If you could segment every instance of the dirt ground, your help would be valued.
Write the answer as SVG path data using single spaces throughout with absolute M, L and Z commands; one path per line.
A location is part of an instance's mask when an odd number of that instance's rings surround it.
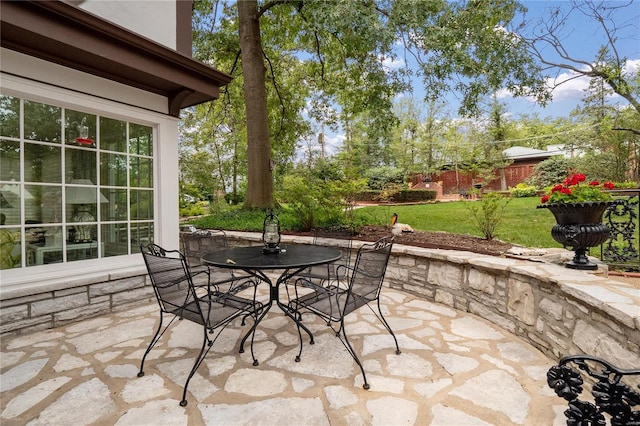
M 395 238 L 394 243 L 399 244 L 412 245 L 427 248 L 435 248 L 451 250 L 455 250 L 470 251 L 482 254 L 500 256 L 513 246 L 512 244 L 494 240 L 490 241 L 474 236 L 441 232 L 430 232 L 417 231 L 410 233 L 403 233 Z M 375 241 L 380 238 L 391 234 L 391 228 L 386 226 L 363 226 L 355 236 L 354 234 L 354 239 L 369 241 Z M 348 231 L 345 228 L 323 231 L 322 236 L 334 238 L 348 238 Z M 296 233 L 303 235 L 313 235 L 313 231 L 308 233 Z

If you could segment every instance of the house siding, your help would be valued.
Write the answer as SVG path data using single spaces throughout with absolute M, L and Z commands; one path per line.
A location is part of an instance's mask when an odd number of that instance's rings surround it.
M 131 0 L 122 1 L 114 0 L 107 1 L 101 0 L 87 0 L 77 5 L 82 9 L 164 45 L 174 50 L 178 50 L 177 24 L 178 20 L 178 9 L 175 1 L 153 1 Z

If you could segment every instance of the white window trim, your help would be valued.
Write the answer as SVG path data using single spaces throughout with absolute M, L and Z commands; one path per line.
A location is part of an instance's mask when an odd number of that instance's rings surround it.
M 3 73 L 0 91 L 3 95 L 13 96 L 102 115 L 150 126 L 154 129 L 154 163 L 154 242 L 169 248 L 177 248 L 179 244 L 178 231 L 179 214 L 178 209 L 178 119 L 170 116 L 88 95 Z M 8 294 L 28 287 L 33 294 L 43 276 L 47 277 L 47 287 L 54 281 L 64 281 L 72 277 L 77 280 L 82 275 L 95 276 L 108 271 L 112 272 L 137 265 L 142 266 L 142 257 L 138 254 L 111 257 L 6 270 L 0 271 L 0 299 L 6 299 Z M 96 78 L 96 82 L 103 81 Z

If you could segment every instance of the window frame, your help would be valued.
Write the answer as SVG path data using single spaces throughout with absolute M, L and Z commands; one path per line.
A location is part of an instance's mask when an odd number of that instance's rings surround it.
M 177 175 L 177 157 L 167 166 L 167 158 L 171 156 L 173 147 L 164 156 L 162 140 L 174 140 L 177 149 L 177 119 L 164 114 L 71 90 L 3 73 L 3 83 L 0 94 L 31 101 L 43 103 L 68 109 L 151 127 L 153 138 L 151 163 L 154 198 L 153 203 L 153 239 L 158 243 L 177 240 L 177 229 L 175 234 L 161 225 L 161 221 L 169 219 L 174 215 L 177 221 L 177 202 L 175 208 L 175 214 L 170 211 L 161 214 L 167 203 L 169 196 L 164 196 L 160 190 L 160 181 L 169 182 L 172 175 Z M 125 265 L 139 264 L 140 255 L 131 247 L 131 254 L 69 262 L 14 268 L 1 271 L 0 289 L 29 282 L 32 276 L 39 275 L 46 271 L 52 278 L 78 274 L 78 267 L 89 272 L 112 271 L 115 263 Z M 163 164 L 159 157 L 164 157 L 165 169 L 172 169 L 175 160 L 175 170 L 166 177 L 161 179 L 158 172 Z M 26 255 L 25 239 L 25 224 L 21 223 L 12 228 L 21 227 L 21 254 Z M 126 222 L 131 225 L 136 223 L 128 216 Z M 21 151 L 21 167 L 24 166 L 24 155 Z M 97 222 L 98 227 L 110 222 Z M 25 173 L 21 171 L 21 179 Z M 21 205 L 24 209 L 24 199 Z M 21 262 L 26 265 L 26 259 Z M 23 131 L 23 125 L 19 130 Z

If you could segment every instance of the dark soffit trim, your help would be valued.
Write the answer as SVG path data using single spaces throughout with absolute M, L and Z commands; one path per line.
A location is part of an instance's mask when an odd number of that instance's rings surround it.
M 11 1 L 1 0 L 0 5 L 0 40 L 3 47 L 130 86 L 167 97 L 169 114 L 178 117 L 181 109 L 219 98 L 219 87 L 226 85 L 232 80 L 231 76 L 157 43 L 69 4 L 59 1 Z

